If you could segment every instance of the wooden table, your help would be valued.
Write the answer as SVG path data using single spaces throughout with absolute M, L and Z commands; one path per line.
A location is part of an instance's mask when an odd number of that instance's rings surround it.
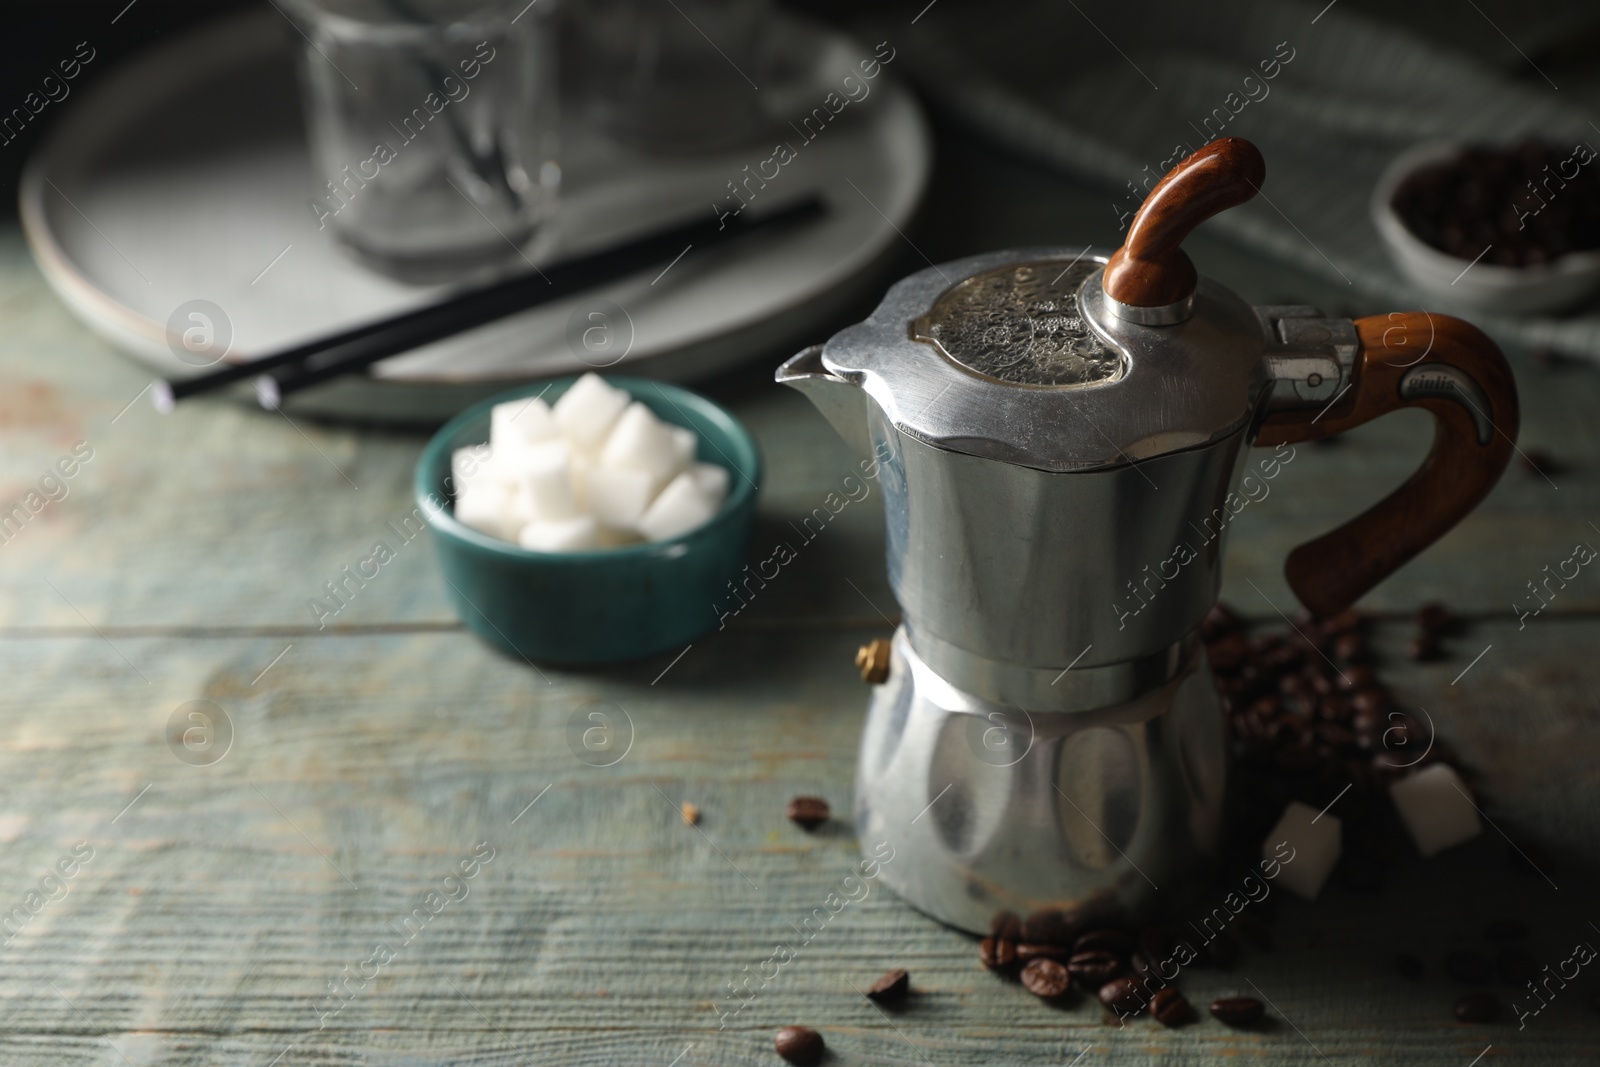
M 412 509 L 408 482 L 422 437 L 310 424 L 220 401 L 198 401 L 163 419 L 139 395 L 148 375 L 79 327 L 47 292 L 13 227 L 0 234 L 0 488 L 9 507 L 80 441 L 93 451 L 66 489 L 5 541 L 0 561 L 1 781 L 4 1064 L 773 1064 L 772 1032 L 791 1022 L 822 1028 L 838 1064 L 1403 1063 L 1536 1062 L 1595 1062 L 1600 1020 L 1588 1006 L 1600 975 L 1585 973 L 1525 1027 L 1457 1025 L 1439 958 L 1503 913 L 1529 919 L 1536 956 L 1554 965 L 1581 939 L 1600 941 L 1591 870 L 1600 848 L 1597 790 L 1600 581 L 1586 573 L 1522 629 L 1510 605 L 1580 540 L 1600 540 L 1600 374 L 1516 359 L 1525 412 L 1524 443 L 1566 463 L 1550 480 L 1515 468 L 1476 515 L 1368 599 L 1388 675 L 1404 698 L 1425 708 L 1481 780 L 1493 826 L 1479 841 L 1425 863 L 1407 855 L 1377 898 L 1329 888 L 1320 903 L 1282 906 L 1276 952 L 1250 954 L 1235 973 L 1194 972 L 1191 996 L 1258 989 L 1273 1005 L 1264 1029 L 1113 1027 L 1087 1004 L 1056 1011 L 976 967 L 974 940 L 922 917 L 880 887 L 843 911 L 724 1029 L 718 1005 L 852 868 L 851 774 L 865 694 L 850 661 L 858 643 L 889 632 L 898 612 L 885 582 L 877 496 L 847 508 L 731 625 L 680 656 L 601 671 L 529 670 L 465 634 L 446 602 L 426 535 L 413 541 L 323 629 L 306 602 Z M 1337 447 L 1307 447 L 1236 525 L 1225 598 L 1262 621 L 1293 605 L 1279 571 L 1285 552 L 1397 484 L 1425 450 L 1427 421 L 1405 414 L 1358 431 Z M 945 137 L 938 186 L 917 246 L 936 259 L 1009 244 L 1115 239 L 1105 198 Z M 756 432 L 769 465 L 755 549 L 762 554 L 844 478 L 851 457 L 801 397 L 768 384 L 776 352 L 755 354 L 752 374 L 714 389 Z M 1191 245 L 1201 266 L 1256 301 L 1310 300 L 1347 312 L 1343 294 L 1200 237 Z M 568 745 L 568 722 L 596 700 L 626 711 L 632 746 L 614 766 L 587 766 Z M 1415 606 L 1441 598 L 1471 620 L 1445 662 L 1417 667 L 1399 657 Z M 227 754 L 201 766 L 180 761 L 166 734 L 194 703 L 232 731 Z M 854 992 L 894 965 L 913 972 L 913 1001 L 888 1016 Z M 783 819 L 785 801 L 802 792 L 830 798 L 838 819 L 809 835 Z M 1501 831 L 1546 849 L 1548 881 L 1509 873 Z M 1405 947 L 1430 963 L 1422 984 L 1396 978 L 1389 960 Z M 699 827 L 680 819 L 679 803 L 699 805 Z

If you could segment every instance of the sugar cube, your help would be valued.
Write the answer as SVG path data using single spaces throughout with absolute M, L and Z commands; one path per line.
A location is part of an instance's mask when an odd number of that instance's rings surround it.
M 688 469 L 703 492 L 719 509 L 726 496 L 730 481 L 729 469 L 717 464 L 707 463 L 695 463 Z
M 532 521 L 523 526 L 517 538 L 517 543 L 525 548 L 549 552 L 586 550 L 600 547 L 597 524 L 591 516 L 580 515 L 570 518 Z
M 598 448 L 630 402 L 629 394 L 608 384 L 597 374 L 590 372 L 578 379 L 554 405 L 553 412 L 555 422 L 571 443 L 580 448 L 591 450 Z
M 626 468 L 592 466 L 587 469 L 586 482 L 586 498 L 589 512 L 604 525 L 617 529 L 633 529 L 650 506 L 653 487 L 653 478 L 647 472 Z
M 637 528 L 648 540 L 665 540 L 678 536 L 704 524 L 716 513 L 716 505 L 702 489 L 692 474 L 685 472 L 676 476 L 660 493 L 637 522 Z
M 570 474 L 570 450 L 564 441 L 556 440 L 542 443 L 525 449 L 519 458 L 518 483 L 519 493 L 531 519 L 564 519 L 573 517 L 578 511 Z
M 492 460 L 492 450 L 489 444 L 485 443 L 454 449 L 451 455 L 452 492 L 475 480 L 481 473 L 490 467 Z
M 1341 823 L 1338 818 L 1299 802 L 1291 802 L 1275 827 L 1263 843 L 1262 859 L 1280 862 L 1278 880 L 1286 888 L 1307 900 L 1315 900 L 1339 859 L 1342 851 Z M 1279 850 L 1285 842 L 1291 850 L 1290 859 L 1285 860 Z
M 672 438 L 676 464 L 674 472 L 688 469 L 695 461 L 698 449 L 699 437 L 691 428 L 673 425 L 669 427 Z
M 510 541 L 515 538 L 518 527 L 513 508 L 514 493 L 501 484 L 489 483 L 475 485 L 457 494 L 454 509 L 456 520 L 487 535 Z
M 1396 809 L 1423 857 L 1430 857 L 1443 850 L 1476 837 L 1482 832 L 1478 811 L 1458 773 L 1448 764 L 1435 763 L 1391 784 L 1389 791 Z
M 560 433 L 550 408 L 542 398 L 537 396 L 505 402 L 494 406 L 491 411 L 490 447 L 506 453 L 556 438 Z
M 616 421 L 599 454 L 600 466 L 643 471 L 650 476 L 652 490 L 663 484 L 680 469 L 677 447 L 670 426 L 664 423 L 643 403 L 633 402 Z

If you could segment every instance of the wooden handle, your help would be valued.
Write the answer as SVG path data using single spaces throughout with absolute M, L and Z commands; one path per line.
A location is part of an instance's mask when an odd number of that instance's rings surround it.
M 1482 501 L 1506 469 L 1520 424 L 1514 375 L 1496 344 L 1476 327 L 1456 318 L 1415 311 L 1359 319 L 1354 323 L 1361 343 L 1346 398 L 1331 409 L 1283 413 L 1265 419 L 1253 443 L 1267 445 L 1314 440 L 1336 434 L 1403 407 L 1425 408 L 1435 416 L 1435 438 L 1426 459 L 1407 482 L 1372 508 L 1337 529 L 1290 552 L 1285 569 L 1288 582 L 1303 604 L 1320 617 L 1338 614 L 1452 528 Z
M 1257 193 L 1265 178 L 1265 165 L 1259 150 L 1249 141 L 1230 137 L 1214 140 L 1176 165 L 1150 193 L 1131 223 L 1126 240 L 1107 263 L 1101 283 L 1106 294 L 1121 303 L 1139 307 L 1160 307 L 1184 301 L 1195 290 L 1198 274 L 1180 244 L 1199 223 L 1224 210 L 1245 202 Z

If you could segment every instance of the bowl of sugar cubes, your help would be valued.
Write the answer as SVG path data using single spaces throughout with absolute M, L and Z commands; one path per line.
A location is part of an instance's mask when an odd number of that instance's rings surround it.
M 754 439 L 733 415 L 707 398 L 668 383 L 593 374 L 532 385 L 483 401 L 449 421 L 426 446 L 415 471 L 415 494 L 429 521 L 448 594 L 468 628 L 493 645 L 528 661 L 578 664 L 628 660 L 680 649 L 717 625 L 714 606 L 745 563 L 762 467 Z

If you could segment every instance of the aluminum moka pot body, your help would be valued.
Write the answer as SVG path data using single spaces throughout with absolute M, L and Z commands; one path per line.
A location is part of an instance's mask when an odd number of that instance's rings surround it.
M 1328 437 L 1400 408 L 1422 408 L 1435 418 L 1434 445 L 1411 479 L 1355 519 L 1288 553 L 1284 574 L 1299 601 L 1320 617 L 1338 613 L 1472 512 L 1506 470 L 1519 424 L 1515 381 L 1499 347 L 1468 322 L 1423 312 L 1338 320 L 1306 307 L 1253 307 L 1197 273 L 1179 245 L 1201 220 L 1252 198 L 1266 179 L 1263 158 L 1247 140 L 1220 137 L 1181 162 L 1151 191 L 1115 252 L 1050 248 L 996 253 L 933 267 L 897 283 L 870 317 L 786 362 L 777 379 L 806 393 L 857 451 L 877 462 L 885 502 L 888 575 L 904 614 L 881 679 L 875 657 L 863 672 L 875 681 L 856 775 L 856 825 L 863 845 L 893 844 L 896 858 L 881 876 L 915 906 L 956 927 L 1058 943 L 1089 922 L 1140 921 L 1178 908 L 1219 849 L 1227 771 L 1226 722 L 1196 635 L 1220 588 L 1225 544 L 1234 516 L 1267 496 L 1294 443 Z
M 933 268 L 896 284 L 871 318 L 786 362 L 777 378 L 807 393 L 856 450 L 876 463 L 885 509 L 887 570 L 903 612 L 885 681 L 873 689 L 858 765 L 855 802 L 859 840 L 892 843 L 897 859 L 881 875 L 903 898 L 944 923 L 985 934 L 1003 917 L 1071 916 L 1074 923 L 1171 911 L 1199 881 L 1220 840 L 1227 773 L 1226 726 L 1196 634 L 1218 594 L 1229 527 L 1251 485 L 1267 493 L 1267 473 L 1245 469 L 1245 440 L 1257 412 L 1278 392 L 1267 356 L 1278 318 L 1321 323 L 1312 309 L 1253 309 L 1221 287 L 1202 280 L 1189 321 L 1159 330 L 1111 319 L 1098 293 L 1106 252 L 1041 249 L 991 254 Z M 1328 380 L 1282 386 L 1301 403 L 1338 389 L 1338 367 L 1327 365 Z

